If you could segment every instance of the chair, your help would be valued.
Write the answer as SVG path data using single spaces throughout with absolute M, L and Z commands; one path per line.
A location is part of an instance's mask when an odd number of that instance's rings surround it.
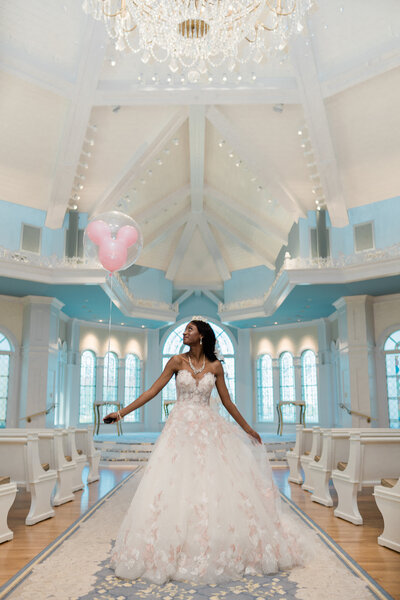
M 278 416 L 278 423 L 277 434 L 282 436 L 283 427 L 283 423 L 282 406 L 288 405 L 292 405 L 300 407 L 299 423 L 305 425 L 305 411 L 306 407 L 305 402 L 299 401 L 279 401 L 276 405 Z
M 94 432 L 96 435 L 99 433 L 100 425 L 101 421 L 100 408 L 105 406 L 116 407 L 117 411 L 121 410 L 122 406 L 120 402 L 106 401 L 99 402 L 93 402 L 94 420 Z M 122 426 L 121 421 L 116 421 L 117 432 L 118 436 L 122 435 Z

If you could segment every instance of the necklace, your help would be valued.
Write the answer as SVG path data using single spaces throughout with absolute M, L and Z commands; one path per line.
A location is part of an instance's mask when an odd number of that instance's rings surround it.
M 204 370 L 205 366 L 205 356 L 204 354 L 203 362 L 202 366 L 199 368 L 195 368 L 191 360 L 190 355 L 188 355 L 189 364 L 192 370 L 196 375 L 200 373 Z

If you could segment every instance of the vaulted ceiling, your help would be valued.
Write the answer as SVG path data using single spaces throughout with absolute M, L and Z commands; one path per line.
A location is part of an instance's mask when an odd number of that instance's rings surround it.
M 308 19 L 306 31 L 292 41 L 287 53 L 271 61 L 245 65 L 231 74 L 216 70 L 209 82 L 189 83 L 186 75 L 169 73 L 167 65 L 142 64 L 137 56 L 118 54 L 109 41 L 103 25 L 84 14 L 77 0 L 38 0 L 28 3 L 17 0 L 0 4 L 0 199 L 47 211 L 46 226 L 58 229 L 75 194 L 79 210 L 94 215 L 114 208 L 127 212 L 141 225 L 145 245 L 137 264 L 162 270 L 177 287 L 202 286 L 216 289 L 231 276 L 231 271 L 261 265 L 271 268 L 294 222 L 316 208 L 315 199 L 326 204 L 333 226 L 343 227 L 348 223 L 348 209 L 398 195 L 400 152 L 400 3 L 396 1 L 320 0 Z

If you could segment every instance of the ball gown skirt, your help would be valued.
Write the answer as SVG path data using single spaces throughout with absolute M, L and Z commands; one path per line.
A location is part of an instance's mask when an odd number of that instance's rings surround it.
M 207 372 L 197 381 L 188 370 L 179 370 L 176 376 L 177 400 L 155 445 L 131 504 L 122 522 L 112 554 L 111 563 L 117 576 L 130 579 L 140 578 L 160 584 L 172 579 L 202 583 L 218 583 L 238 579 L 245 575 L 268 574 L 303 564 L 309 545 L 305 528 L 283 507 L 272 474 L 265 448 L 235 423 L 229 422 L 212 407 L 210 401 L 215 379 L 213 373 Z

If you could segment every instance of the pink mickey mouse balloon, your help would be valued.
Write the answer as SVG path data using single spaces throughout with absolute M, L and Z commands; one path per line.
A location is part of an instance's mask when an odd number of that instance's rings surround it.
M 84 241 L 85 253 L 88 258 L 98 259 L 104 268 L 111 273 L 128 268 L 136 261 L 142 248 L 143 242 L 140 228 L 136 222 L 132 218 L 125 214 L 117 211 L 112 211 L 98 215 L 89 221 L 84 234 Z

